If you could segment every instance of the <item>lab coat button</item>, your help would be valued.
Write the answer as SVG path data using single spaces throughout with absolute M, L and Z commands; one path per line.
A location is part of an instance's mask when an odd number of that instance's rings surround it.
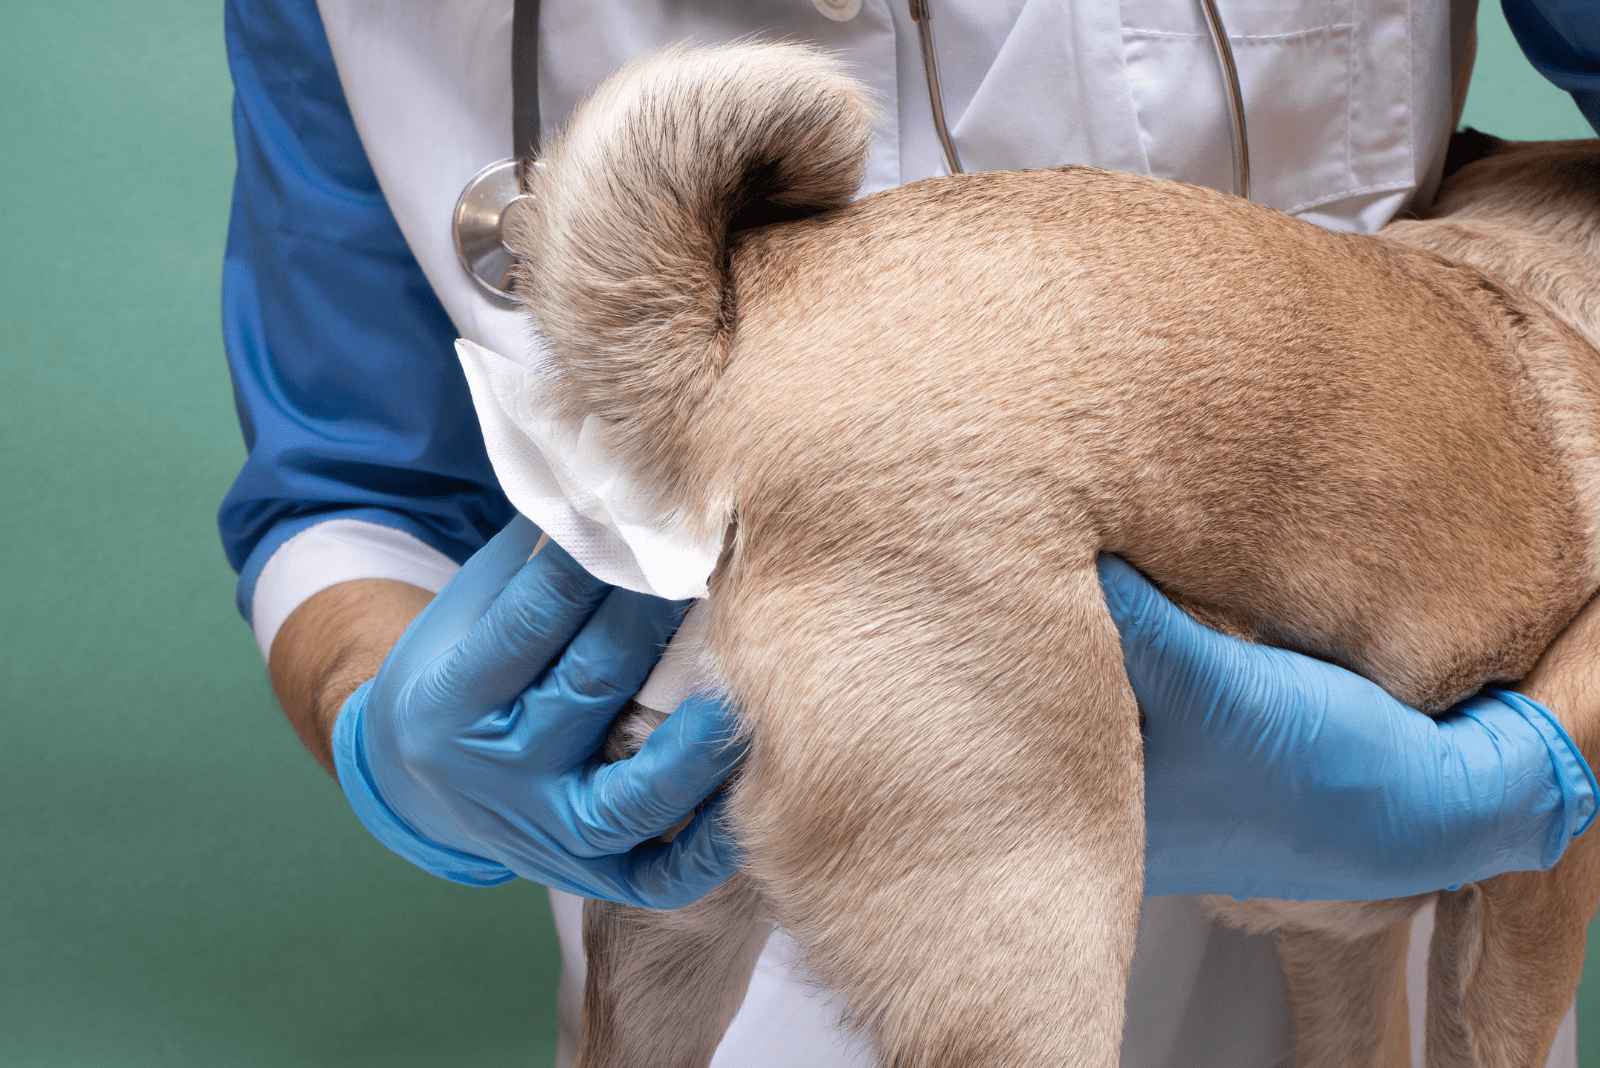
M 861 0 L 812 0 L 814 7 L 825 16 L 836 21 L 847 21 L 853 18 L 859 13 L 861 6 Z

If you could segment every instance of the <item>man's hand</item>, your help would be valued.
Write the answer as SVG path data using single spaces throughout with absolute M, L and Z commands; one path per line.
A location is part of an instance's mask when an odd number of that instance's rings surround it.
M 530 560 L 541 534 L 520 516 L 467 563 L 397 641 L 376 677 L 349 694 L 332 730 L 332 752 L 341 785 L 364 824 L 391 849 L 437 875 L 472 885 L 491 885 L 522 876 L 581 895 L 656 908 L 676 908 L 696 900 L 734 871 L 735 847 L 717 828 L 718 801 L 709 805 L 669 844 L 653 843 L 716 789 L 742 754 L 728 743 L 732 724 L 719 702 L 691 697 L 629 760 L 607 765 L 595 758 L 614 716 L 642 684 L 685 612 L 687 606 L 612 588 L 591 577 L 557 546 L 549 542 Z
M 1364 899 L 1399 897 L 1460 885 L 1507 871 L 1550 868 L 1596 811 L 1596 782 L 1574 744 L 1548 710 L 1519 694 L 1491 690 L 1434 719 L 1401 704 L 1362 677 L 1315 659 L 1226 637 L 1193 621 L 1122 560 L 1102 555 L 1098 564 L 1108 605 L 1122 635 L 1125 665 L 1145 718 L 1147 894 L 1225 893 L 1239 898 Z

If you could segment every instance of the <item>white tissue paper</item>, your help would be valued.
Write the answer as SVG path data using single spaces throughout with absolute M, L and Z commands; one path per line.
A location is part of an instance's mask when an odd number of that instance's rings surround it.
M 466 374 L 492 466 L 508 499 L 594 576 L 609 584 L 670 599 L 703 598 L 721 548 L 720 542 L 697 543 L 668 529 L 653 502 L 603 445 L 594 416 L 580 421 L 559 418 L 549 399 L 548 373 L 517 363 L 467 339 L 458 339 L 455 347 Z

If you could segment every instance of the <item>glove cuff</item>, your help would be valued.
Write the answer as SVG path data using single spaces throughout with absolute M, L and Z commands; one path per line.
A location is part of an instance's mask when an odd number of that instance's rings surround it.
M 1546 858 L 1546 868 L 1556 862 L 1570 840 L 1584 833 L 1593 822 L 1600 804 L 1595 776 L 1573 740 L 1552 712 L 1539 703 L 1519 693 L 1491 687 L 1483 693 L 1511 707 L 1540 734 L 1549 752 L 1563 798 L 1562 824 L 1554 832 Z
M 366 760 L 362 736 L 362 724 L 367 695 L 376 680 L 368 680 L 355 690 L 341 708 L 332 733 L 333 755 L 339 783 L 351 807 L 360 821 L 374 837 L 393 852 L 433 875 L 467 886 L 484 887 L 499 885 L 516 877 L 514 872 L 496 862 L 441 846 L 417 834 L 393 812 L 378 793 Z

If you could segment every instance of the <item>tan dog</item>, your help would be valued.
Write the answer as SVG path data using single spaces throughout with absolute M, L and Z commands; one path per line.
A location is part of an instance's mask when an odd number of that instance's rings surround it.
M 861 175 L 872 108 L 835 62 L 797 47 L 746 46 L 657 57 L 614 75 L 579 112 L 536 180 L 537 209 L 514 239 L 526 258 L 518 292 L 556 352 L 569 410 L 609 419 L 611 440 L 685 532 L 727 538 L 711 587 L 707 658 L 737 699 L 754 744 L 729 803 L 748 869 L 697 906 L 667 914 L 589 903 L 585 1068 L 704 1065 L 739 1001 L 769 924 L 782 922 L 891 1068 L 1115 1066 L 1142 886 L 1143 839 L 1139 715 L 1093 566 L 1098 552 L 1117 552 L 1205 621 L 1353 667 L 1413 706 L 1439 711 L 1493 680 L 1518 679 L 1600 585 L 1600 322 L 1585 295 L 1600 275 L 1600 150 L 1588 143 L 1505 147 L 1454 175 L 1432 221 L 1394 224 L 1381 238 L 1341 235 L 1203 188 L 1083 168 L 944 177 L 850 201 Z M 1432 954 L 1431 1065 L 1539 1065 L 1574 992 L 1600 875 L 1586 839 L 1552 873 L 1504 876 L 1442 897 Z M 1403 957 L 1413 900 L 1356 904 L 1218 903 L 1233 921 L 1279 931 L 1302 1065 L 1405 1064 Z

